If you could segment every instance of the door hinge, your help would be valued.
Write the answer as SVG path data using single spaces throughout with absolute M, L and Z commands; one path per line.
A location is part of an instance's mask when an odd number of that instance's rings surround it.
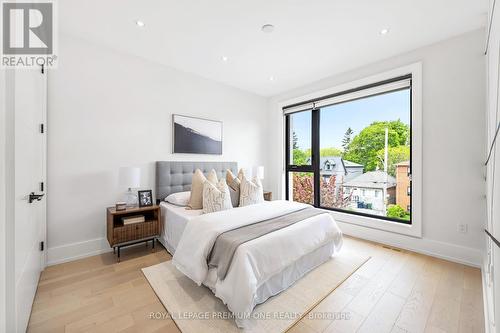
M 44 192 L 44 182 L 42 182 L 44 181 L 40 182 L 40 191 L 43 192 Z
M 44 134 L 45 130 L 44 125 L 42 122 L 40 125 L 40 133 L 43 134 Z
M 40 251 L 44 251 L 44 241 L 41 241 L 40 244 Z

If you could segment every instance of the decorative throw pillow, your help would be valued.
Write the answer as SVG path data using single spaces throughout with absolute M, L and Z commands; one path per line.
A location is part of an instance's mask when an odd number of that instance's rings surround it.
M 245 177 L 243 168 L 240 168 L 239 172 L 238 173 L 237 177 L 240 181 L 241 182 L 243 178 L 244 177 Z
M 230 209 L 232 208 L 231 199 L 229 189 L 224 179 L 221 179 L 218 183 L 214 184 L 208 180 L 205 181 L 203 185 L 203 213 L 208 213 L 220 211 Z
M 179 192 L 173 193 L 167 196 L 165 199 L 166 202 L 179 206 L 186 206 L 189 204 L 190 196 L 190 191 L 185 191 L 183 192 Z
M 233 207 L 237 207 L 239 206 L 240 194 L 240 180 L 234 176 L 234 175 L 229 168 L 226 172 L 226 181 L 229 188 L 231 198 L 231 202 Z
M 192 177 L 191 193 L 188 206 L 191 209 L 203 209 L 203 183 L 207 180 L 215 184 L 217 183 L 217 176 L 215 170 L 211 170 L 208 175 L 208 177 L 204 176 L 200 169 L 196 169 Z
M 213 169 L 208 173 L 207 178 L 207 180 L 213 183 L 213 184 L 217 184 L 218 180 L 217 174 L 215 170 Z
M 261 182 L 258 178 L 254 178 L 253 181 L 247 180 L 245 176 L 243 176 L 240 187 L 240 207 L 246 206 L 259 203 L 264 202 L 263 192 L 263 188 Z

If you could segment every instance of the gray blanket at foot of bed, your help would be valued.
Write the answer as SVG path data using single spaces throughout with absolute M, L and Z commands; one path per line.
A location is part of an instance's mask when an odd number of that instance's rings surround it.
M 235 251 L 241 244 L 286 227 L 311 217 L 325 213 L 325 211 L 312 207 L 308 207 L 303 209 L 274 218 L 258 222 L 221 233 L 216 240 L 209 256 L 209 267 L 216 267 L 218 278 L 222 280 L 224 279 L 230 267 Z

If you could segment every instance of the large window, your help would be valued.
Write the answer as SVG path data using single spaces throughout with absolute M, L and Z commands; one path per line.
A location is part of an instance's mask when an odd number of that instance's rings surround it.
M 286 127 L 286 172 L 287 199 L 312 204 L 317 207 L 398 222 L 411 224 L 411 95 L 411 76 L 408 75 L 299 104 L 284 108 Z

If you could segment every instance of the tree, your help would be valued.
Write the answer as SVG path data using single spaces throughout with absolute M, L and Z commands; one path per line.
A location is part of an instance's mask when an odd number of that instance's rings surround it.
M 346 131 L 344 135 L 344 137 L 342 141 L 342 145 L 344 153 L 347 150 L 349 145 L 351 141 L 351 137 L 353 133 L 353 130 L 349 127 Z
M 325 180 L 322 176 L 320 180 L 321 206 L 325 207 L 346 209 L 349 205 L 352 197 L 352 193 L 348 194 L 344 192 L 344 187 L 341 182 L 337 183 L 337 175 L 332 175 Z
M 374 171 L 379 163 L 379 161 L 377 154 L 385 145 L 385 129 L 388 128 L 388 143 L 389 147 L 398 147 L 406 144 L 409 136 L 409 126 L 398 120 L 397 121 L 383 122 L 374 122 L 370 125 L 366 127 L 358 134 L 352 140 L 344 154 L 344 159 L 361 164 L 365 166 L 365 171 Z
M 325 180 L 322 176 L 320 179 L 321 201 L 321 205 L 325 207 L 340 208 L 347 209 L 351 201 L 351 194 L 345 195 L 343 184 L 337 184 L 337 176 L 333 175 Z M 311 173 L 302 173 L 298 172 L 293 174 L 292 183 L 293 181 L 293 201 L 311 204 L 314 204 L 314 179 Z
M 292 136 L 292 148 L 293 150 L 298 149 L 299 149 L 298 144 L 298 139 L 297 135 L 295 131 L 293 131 Z
M 394 147 L 388 147 L 388 173 L 393 176 L 397 175 L 396 174 L 396 164 L 404 161 L 408 161 L 410 158 L 410 147 L 405 145 Z M 384 156 L 384 149 L 382 149 L 377 152 L 378 162 L 378 166 L 380 170 L 384 168 L 383 162 Z
M 293 173 L 293 179 L 292 177 L 293 187 L 293 201 L 311 204 L 314 204 L 313 178 L 312 174 L 306 173 Z
M 309 154 L 299 149 L 294 149 L 293 152 L 293 159 L 292 164 L 295 165 L 304 165 L 308 164 L 308 159 L 312 156 Z
M 320 155 L 321 157 L 334 156 L 342 156 L 342 152 L 340 149 L 333 147 L 327 147 L 329 148 L 324 148 L 320 149 Z

